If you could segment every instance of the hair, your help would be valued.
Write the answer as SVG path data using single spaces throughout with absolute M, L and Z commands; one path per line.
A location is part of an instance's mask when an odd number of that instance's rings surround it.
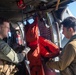
M 0 18 L 0 24 L 1 26 L 4 22 L 8 22 L 9 23 L 8 19 L 1 17 Z
M 63 20 L 61 24 L 62 24 L 64 28 L 65 26 L 68 30 L 71 26 L 75 32 L 76 30 L 76 18 L 74 17 L 67 17 L 67 18 Z

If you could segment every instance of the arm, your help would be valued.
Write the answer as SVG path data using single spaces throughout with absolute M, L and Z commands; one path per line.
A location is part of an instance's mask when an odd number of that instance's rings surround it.
M 60 55 L 59 61 L 48 61 L 46 64 L 48 68 L 53 68 L 59 70 L 63 70 L 68 66 L 69 66 L 74 59 L 75 55 L 75 49 L 73 45 L 72 44 L 68 44 L 64 51 L 61 53 L 61 57 Z
M 24 58 L 26 53 L 25 50 L 21 51 L 23 52 L 18 54 L 10 47 L 9 46 L 9 45 L 3 41 L 0 41 L 0 59 L 3 59 L 10 62 L 17 63 L 22 62 Z

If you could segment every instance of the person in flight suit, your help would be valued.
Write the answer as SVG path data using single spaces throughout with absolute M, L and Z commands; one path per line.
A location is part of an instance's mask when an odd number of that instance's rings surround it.
M 68 17 L 62 21 L 61 25 L 63 25 L 63 33 L 65 36 L 65 37 L 69 39 L 68 43 L 65 45 L 59 57 L 59 61 L 54 61 L 50 59 L 50 60 L 46 62 L 46 66 L 49 68 L 51 68 L 55 69 L 60 70 L 61 75 L 76 75 L 76 18 L 74 17 Z
M 11 74 L 13 68 L 9 71 L 10 66 L 11 67 L 15 67 L 13 66 L 14 65 L 8 66 L 9 63 L 19 64 L 17 63 L 22 62 L 25 57 L 25 56 L 27 53 L 26 49 L 28 49 L 27 46 L 24 50 L 23 49 L 21 53 L 16 53 L 4 40 L 3 42 L 3 38 L 7 37 L 8 35 L 9 30 L 10 32 L 10 23 L 7 19 L 0 17 L 0 75 L 12 75 Z M 5 60 L 6 62 L 8 64 L 5 64 Z M 5 65 L 5 66 L 4 67 L 4 65 Z M 8 67 L 9 67 L 9 68 L 8 69 Z M 4 73 L 5 73 L 6 74 L 4 74 Z

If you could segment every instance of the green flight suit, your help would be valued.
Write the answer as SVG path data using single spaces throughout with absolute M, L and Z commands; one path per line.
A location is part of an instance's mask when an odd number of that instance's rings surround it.
M 16 70 L 15 69 L 15 65 L 19 63 L 20 62 L 22 62 L 25 56 L 21 53 L 17 54 L 10 46 L 1 39 L 0 40 L 0 75 L 10 75 L 14 74 Z M 14 64 L 13 65 L 13 63 L 14 63 Z M 14 70 L 14 71 L 13 72 L 13 70 Z

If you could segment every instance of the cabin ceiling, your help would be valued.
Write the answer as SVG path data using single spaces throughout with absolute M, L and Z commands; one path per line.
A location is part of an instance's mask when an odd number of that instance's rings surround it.
M 22 19 L 22 14 L 23 12 L 23 16 L 26 16 L 27 13 L 32 13 L 40 11 L 49 10 L 47 9 L 53 10 L 51 9 L 55 10 L 56 6 L 58 0 L 23 0 L 25 5 L 26 6 L 23 10 L 18 7 L 17 5 L 17 1 L 20 1 L 18 0 L 0 0 L 0 16 L 2 16 L 3 18 L 3 16 L 10 19 L 10 20 L 15 21 L 21 21 Z M 75 0 L 60 0 L 59 7 L 59 8 L 64 6 L 68 4 L 69 3 L 73 2 Z

